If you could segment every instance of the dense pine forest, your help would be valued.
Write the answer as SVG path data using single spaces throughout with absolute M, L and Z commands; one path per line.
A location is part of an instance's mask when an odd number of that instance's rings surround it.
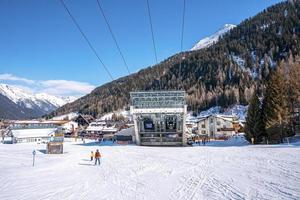
M 225 107 L 238 103 L 244 105 L 249 103 L 254 93 L 258 91 L 260 96 L 265 90 L 266 83 L 270 76 L 280 63 L 285 62 L 290 59 L 295 59 L 300 52 L 300 0 L 294 0 L 280 3 L 270 7 L 255 16 L 244 21 L 225 35 L 215 44 L 208 48 L 180 53 L 173 56 L 156 65 L 143 69 L 136 73 L 116 80 L 103 85 L 97 88 L 87 95 L 75 101 L 60 108 L 51 114 L 51 116 L 75 111 L 83 113 L 90 113 L 95 116 L 129 106 L 129 92 L 141 90 L 171 90 L 182 89 L 186 91 L 188 95 L 187 100 L 189 110 L 198 111 L 215 105 L 219 105 Z

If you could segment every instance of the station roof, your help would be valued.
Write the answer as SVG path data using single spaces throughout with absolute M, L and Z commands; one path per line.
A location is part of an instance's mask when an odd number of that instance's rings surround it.
M 186 95 L 185 91 L 138 91 L 136 92 L 132 92 L 130 93 L 131 99 L 131 105 L 135 108 L 183 108 L 186 103 L 185 100 Z

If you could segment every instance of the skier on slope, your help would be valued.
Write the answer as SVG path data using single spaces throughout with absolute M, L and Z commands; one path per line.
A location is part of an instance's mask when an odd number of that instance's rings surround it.
M 93 151 L 91 151 L 90 158 L 91 161 L 93 161 L 94 155 Z
M 98 162 L 100 166 L 100 161 L 101 155 L 98 149 L 97 148 L 95 155 L 95 165 L 97 165 L 97 161 Z
M 205 146 L 206 142 L 206 137 L 204 137 L 202 141 L 204 146 Z

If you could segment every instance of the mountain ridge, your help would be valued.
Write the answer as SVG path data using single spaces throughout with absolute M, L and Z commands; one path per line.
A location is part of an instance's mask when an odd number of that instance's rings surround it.
M 202 39 L 195 44 L 190 50 L 193 51 L 209 47 L 215 43 L 218 42 L 219 38 L 223 36 L 223 35 L 231 30 L 236 27 L 236 25 L 230 24 L 226 24 L 216 32 L 213 34 L 209 36 Z
M 15 119 L 22 118 L 31 118 L 40 117 L 51 112 L 52 111 L 62 106 L 75 100 L 75 97 L 62 98 L 56 96 L 43 93 L 32 94 L 18 87 L 6 84 L 0 84 L 0 93 L 2 96 L 2 104 L 7 106 L 2 106 L 2 108 L 7 108 L 2 110 L 0 117 L 5 118 L 4 116 L 9 116 Z M 15 113 L 12 114 L 11 112 L 5 114 L 5 110 L 7 111 L 14 110 Z M 11 107 L 7 107 L 8 105 Z

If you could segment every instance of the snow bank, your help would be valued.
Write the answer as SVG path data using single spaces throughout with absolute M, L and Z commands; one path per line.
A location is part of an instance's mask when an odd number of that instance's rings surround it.
M 198 115 L 197 117 L 199 118 L 214 114 L 221 114 L 226 116 L 227 115 L 233 116 L 237 116 L 239 120 L 244 121 L 245 121 L 246 113 L 247 115 L 248 106 L 238 105 L 239 104 L 232 106 L 233 107 L 227 109 L 223 111 L 220 111 L 223 109 L 219 106 L 212 107 L 207 110 L 201 111 Z

